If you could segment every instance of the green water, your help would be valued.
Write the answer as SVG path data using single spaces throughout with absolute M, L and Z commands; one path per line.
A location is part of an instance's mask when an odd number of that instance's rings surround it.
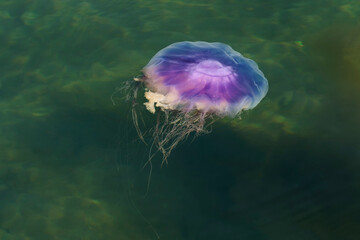
M 142 0 L 97 1 L 53 0 L 0 0 L 0 239 L 95 239 L 118 240 L 159 239 L 298 240 L 360 239 L 360 5 L 358 0 L 271 0 L 204 0 L 200 1 Z M 171 43 L 185 40 L 196 41 L 223 42 L 257 62 L 269 81 L 269 94 L 255 109 L 242 115 L 242 120 L 224 119 L 213 125 L 212 133 L 181 144 L 170 156 L 168 165 L 161 166 L 161 155 L 154 159 L 150 185 L 147 193 L 149 166 L 142 168 L 147 159 L 148 147 L 140 142 L 133 127 L 128 102 L 123 101 L 121 93 L 115 94 L 115 106 L 111 100 L 112 94 L 128 80 L 133 78 L 157 51 Z M 145 131 L 155 123 L 154 117 L 144 109 Z

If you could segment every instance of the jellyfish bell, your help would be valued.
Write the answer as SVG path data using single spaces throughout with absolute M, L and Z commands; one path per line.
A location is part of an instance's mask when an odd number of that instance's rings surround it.
M 181 42 L 172 44 L 158 52 L 143 69 L 145 77 L 144 82 L 149 92 L 158 93 L 155 95 L 149 93 L 144 96 L 151 102 L 146 104 L 153 113 L 152 103 L 163 109 L 176 109 L 182 111 L 198 110 L 202 112 L 210 112 L 221 116 L 228 115 L 233 116 L 239 113 L 243 110 L 250 109 L 256 106 L 265 95 L 268 89 L 268 84 L 266 79 L 255 62 L 244 57 L 229 46 L 221 43 L 193 42 Z
M 163 155 L 165 161 L 174 147 L 192 132 L 199 134 L 205 132 L 205 125 L 206 119 L 227 116 L 232 117 L 240 115 L 242 111 L 254 108 L 265 96 L 268 90 L 268 82 L 254 61 L 243 56 L 224 43 L 192 42 L 186 41 L 171 44 L 158 52 L 142 70 L 144 77 L 135 79 L 146 87 L 144 95 L 147 100 L 144 104 L 151 113 L 163 114 L 162 120 L 158 120 L 153 132 L 153 143 Z

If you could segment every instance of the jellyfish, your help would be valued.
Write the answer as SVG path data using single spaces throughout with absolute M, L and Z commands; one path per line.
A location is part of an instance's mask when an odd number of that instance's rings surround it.
M 138 90 L 142 86 L 144 96 L 143 103 L 148 111 L 157 115 L 157 122 L 151 131 L 151 145 L 149 159 L 158 152 L 162 153 L 163 163 L 166 162 L 172 150 L 192 133 L 196 136 L 207 132 L 210 125 L 219 118 L 240 116 L 242 112 L 254 108 L 265 96 L 268 90 L 268 81 L 253 60 L 246 58 L 226 44 L 217 42 L 212 43 L 200 41 L 194 42 L 185 41 L 171 44 L 158 52 L 142 70 L 142 76 L 134 78 L 132 91 L 132 114 L 135 127 L 141 139 L 145 142 L 144 135 L 139 127 L 138 118 L 138 102 Z

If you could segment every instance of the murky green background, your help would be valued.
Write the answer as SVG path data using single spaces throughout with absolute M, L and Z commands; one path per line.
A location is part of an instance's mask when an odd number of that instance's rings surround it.
M 157 234 L 163 239 L 238 239 L 265 240 L 360 239 L 360 5 L 358 0 L 253 0 L 175 0 L 92 0 L 88 1 L 62 0 L 0 0 L 0 239 L 118 239 L 122 240 L 155 239 Z M 224 119 L 214 125 L 212 133 L 184 143 L 173 152 L 168 165 L 161 167 L 161 155 L 154 159 L 150 188 L 146 191 L 149 168 L 141 168 L 147 159 L 148 148 L 138 140 L 130 118 L 129 103 L 122 100 L 121 92 L 114 95 L 115 106 L 110 98 L 116 89 L 135 76 L 156 52 L 171 43 L 185 40 L 222 41 L 257 62 L 269 81 L 269 93 L 257 108 L 244 114 L 241 120 Z M 145 130 L 154 124 L 155 118 L 144 110 Z

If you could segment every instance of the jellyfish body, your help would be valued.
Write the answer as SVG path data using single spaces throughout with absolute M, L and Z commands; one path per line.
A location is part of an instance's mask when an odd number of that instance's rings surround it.
M 172 44 L 158 52 L 142 70 L 146 78 L 144 82 L 148 90 L 145 95 L 149 102 L 146 105 L 149 111 L 154 112 L 156 106 L 161 108 L 188 112 L 194 110 L 206 113 L 211 113 L 221 116 L 233 116 L 245 110 L 254 108 L 266 94 L 268 90 L 268 82 L 254 61 L 244 57 L 229 46 L 222 43 L 194 42 L 181 42 Z
M 193 42 L 186 41 L 172 44 L 158 52 L 143 69 L 144 78 L 137 78 L 133 80 L 145 84 L 145 98 L 149 101 L 144 104 L 149 111 L 158 114 L 157 123 L 153 129 L 151 149 L 155 148 L 163 154 L 163 162 L 167 162 L 167 158 L 178 143 L 194 131 L 197 135 L 206 132 L 206 121 L 211 118 L 228 116 L 232 117 L 238 115 L 244 110 L 252 109 L 261 101 L 268 91 L 268 82 L 254 61 L 244 57 L 229 46 L 223 43 Z M 134 99 L 133 104 L 133 117 L 136 129 L 141 139 L 144 140 L 138 125 L 137 114 L 135 110 L 138 87 L 133 92 Z M 153 155 L 150 151 L 149 162 Z

